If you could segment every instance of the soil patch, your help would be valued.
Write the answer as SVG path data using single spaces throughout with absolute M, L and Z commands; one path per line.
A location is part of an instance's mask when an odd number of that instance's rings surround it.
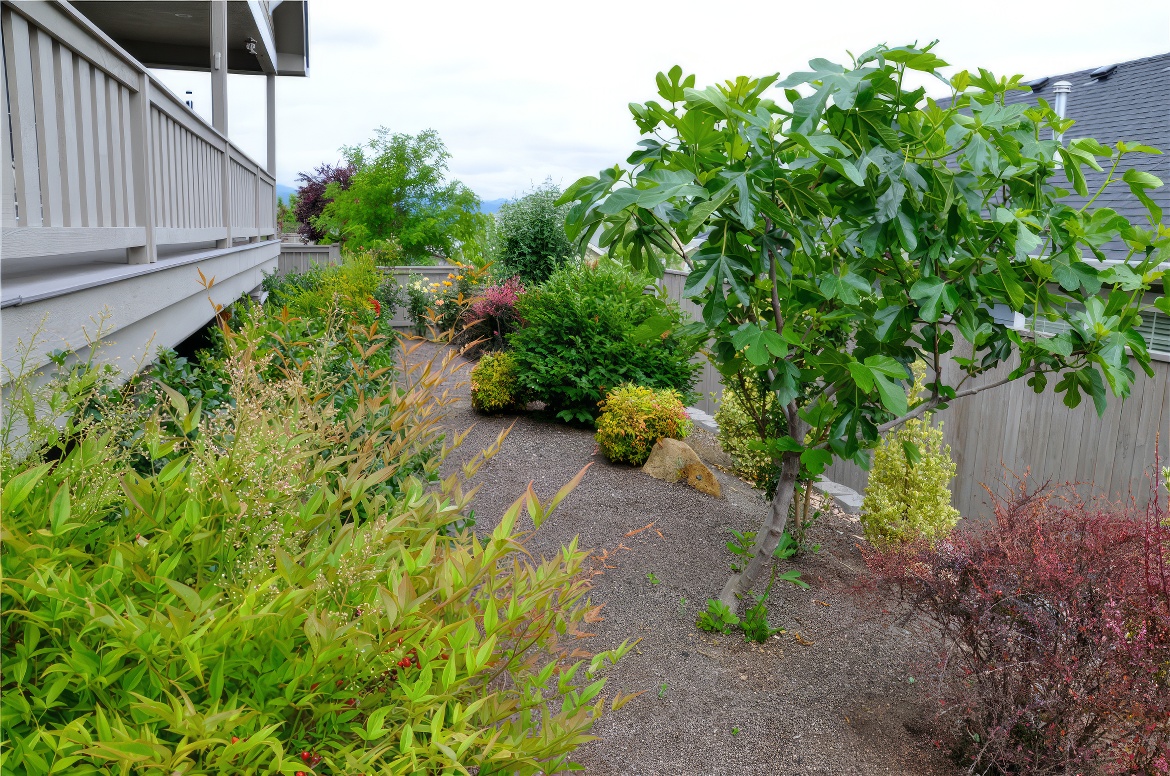
M 891 628 L 888 614 L 862 603 L 848 591 L 865 567 L 857 547 L 861 532 L 856 517 L 830 511 L 811 531 L 821 551 L 800 560 L 799 567 L 811 590 L 786 586 L 773 594 L 770 623 L 787 631 L 760 645 L 745 642 L 741 633 L 721 637 L 697 630 L 694 620 L 726 580 L 732 556 L 725 546 L 732 529 L 755 530 L 766 508 L 760 495 L 740 479 L 717 470 L 724 497 L 718 500 L 685 486 L 657 481 L 634 467 L 610 464 L 599 454 L 591 432 L 527 415 L 480 416 L 471 410 L 469 400 L 459 399 L 446 420 L 452 431 L 474 426 L 463 445 L 445 464 L 444 476 L 493 440 L 504 427 L 515 424 L 500 453 L 479 471 L 474 505 L 478 530 L 486 532 L 531 482 L 542 499 L 550 496 L 583 467 L 592 464 L 583 481 L 533 539 L 532 552 L 549 555 L 578 535 L 581 548 L 593 548 L 600 575 L 595 578 L 592 601 L 606 604 L 589 647 L 605 650 L 628 638 L 642 641 L 610 674 L 607 694 L 646 691 L 616 713 L 608 713 L 592 730 L 600 739 L 581 748 L 577 758 L 590 774 L 837 774 L 954 774 L 956 769 L 930 741 L 931 711 L 914 673 L 931 659 L 926 635 Z M 429 358 L 436 346 L 424 345 L 412 357 Z M 467 387 L 452 379 L 451 390 L 466 397 Z

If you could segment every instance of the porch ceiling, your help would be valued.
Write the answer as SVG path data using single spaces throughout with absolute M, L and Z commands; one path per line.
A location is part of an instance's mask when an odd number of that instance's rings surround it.
M 210 66 L 211 0 L 74 0 L 72 5 L 134 57 L 149 67 L 207 71 Z M 229 0 L 228 5 L 228 72 L 240 74 L 271 74 L 305 76 L 308 72 L 306 1 L 262 2 L 255 0 Z M 249 54 L 244 45 L 249 38 L 256 40 L 256 55 Z

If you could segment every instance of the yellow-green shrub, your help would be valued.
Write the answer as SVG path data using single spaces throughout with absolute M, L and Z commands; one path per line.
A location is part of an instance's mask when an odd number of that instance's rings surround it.
M 874 546 L 923 539 L 932 541 L 949 533 L 957 523 L 959 512 L 952 507 L 949 485 L 957 471 L 949 446 L 943 443 L 942 423 L 932 427 L 929 413 L 921 419 L 913 419 L 887 434 L 874 452 L 873 461 L 863 501 L 861 519 L 866 537 Z M 911 365 L 914 381 L 908 391 L 908 399 L 912 404 L 923 391 L 927 365 L 921 360 Z M 906 451 L 916 455 L 917 460 L 910 460 Z
M 470 373 L 472 407 L 481 413 L 493 413 L 520 408 L 525 404 L 523 388 L 518 384 L 516 365 L 510 352 L 500 352 L 483 356 Z
M 603 454 L 611 461 L 642 465 L 648 457 L 654 444 L 661 438 L 684 439 L 690 432 L 692 425 L 678 392 L 668 389 L 653 389 L 626 383 L 610 391 L 600 406 L 601 412 L 596 423 L 597 428 L 596 439 Z
M 299 361 L 272 375 L 273 351 L 248 327 L 227 343 L 231 400 L 209 414 L 169 386 L 132 436 L 100 405 L 18 460 L 1 455 L 3 531 L 0 558 L 0 657 L 5 665 L 0 703 L 0 773 L 169 774 L 546 773 L 572 769 L 569 759 L 603 709 L 601 668 L 628 650 L 628 645 L 579 661 L 579 626 L 591 612 L 584 554 L 574 544 L 538 562 L 523 551 L 530 532 L 517 529 L 519 513 L 527 508 L 536 529 L 581 476 L 543 505 L 529 489 L 479 540 L 456 527 L 468 517 L 471 495 L 454 476 L 433 485 L 412 474 L 390 493 L 384 485 L 423 450 L 439 448 L 426 468 L 434 472 L 453 443 L 440 441 L 446 369 L 426 365 L 402 376 L 358 368 L 343 378 L 362 400 L 335 402 L 341 383 Z M 498 449 L 503 436 L 463 468 L 468 477 Z M 74 381 L 50 390 L 60 405 L 60 391 L 86 387 Z M 131 464 L 143 455 L 152 465 L 136 471 Z
M 747 379 L 741 384 L 732 381 L 723 393 L 720 405 L 714 416 L 719 428 L 719 439 L 722 449 L 732 457 L 738 475 L 766 492 L 769 497 L 774 493 L 778 479 L 778 469 L 767 453 L 750 448 L 751 443 L 760 441 L 759 427 L 753 414 L 761 417 L 769 438 L 779 438 L 785 434 L 786 425 L 782 414 L 776 411 L 775 395 L 770 392 L 764 393 L 755 380 Z M 749 405 L 754 412 L 749 412 Z

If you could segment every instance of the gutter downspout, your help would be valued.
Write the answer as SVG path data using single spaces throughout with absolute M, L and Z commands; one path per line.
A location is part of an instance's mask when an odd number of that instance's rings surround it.
M 1054 107 L 1055 111 L 1061 119 L 1066 118 L 1068 96 L 1071 92 L 1072 88 L 1072 84 L 1067 81 L 1059 81 L 1053 85 Z M 1054 130 L 1053 135 L 1053 139 L 1057 141 L 1062 141 L 1063 133 L 1058 133 Z

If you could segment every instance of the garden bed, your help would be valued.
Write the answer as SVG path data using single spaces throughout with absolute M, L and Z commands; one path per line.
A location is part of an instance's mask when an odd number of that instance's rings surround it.
M 786 586 L 773 595 L 771 622 L 788 630 L 762 645 L 746 643 L 739 632 L 724 637 L 698 631 L 694 621 L 727 576 L 732 555 L 725 547 L 731 529 L 755 530 L 766 507 L 757 493 L 737 478 L 718 471 L 724 498 L 716 500 L 683 486 L 658 481 L 633 468 L 604 461 L 590 431 L 523 415 L 480 416 L 461 398 L 446 420 L 453 431 L 475 426 L 463 447 L 445 462 L 445 474 L 457 471 L 464 458 L 489 445 L 504 428 L 515 424 L 500 454 L 486 464 L 474 481 L 477 530 L 486 532 L 530 482 L 542 497 L 549 496 L 587 464 L 593 464 L 583 481 L 533 540 L 533 554 L 550 555 L 579 535 L 581 546 L 595 550 L 593 603 L 606 605 L 588 646 L 601 651 L 631 637 L 643 640 L 612 672 L 606 694 L 645 692 L 618 712 L 606 715 L 592 730 L 600 739 L 582 748 L 577 758 L 590 774 L 879 774 L 944 774 L 955 770 L 931 741 L 931 710 L 913 677 L 932 656 L 925 635 L 892 629 L 880 608 L 865 607 L 850 591 L 865 567 L 857 546 L 862 531 L 855 517 L 831 511 L 811 531 L 821 550 L 798 565 L 810 590 Z M 438 346 L 422 345 L 412 357 L 427 358 Z M 466 396 L 466 384 L 452 388 Z

